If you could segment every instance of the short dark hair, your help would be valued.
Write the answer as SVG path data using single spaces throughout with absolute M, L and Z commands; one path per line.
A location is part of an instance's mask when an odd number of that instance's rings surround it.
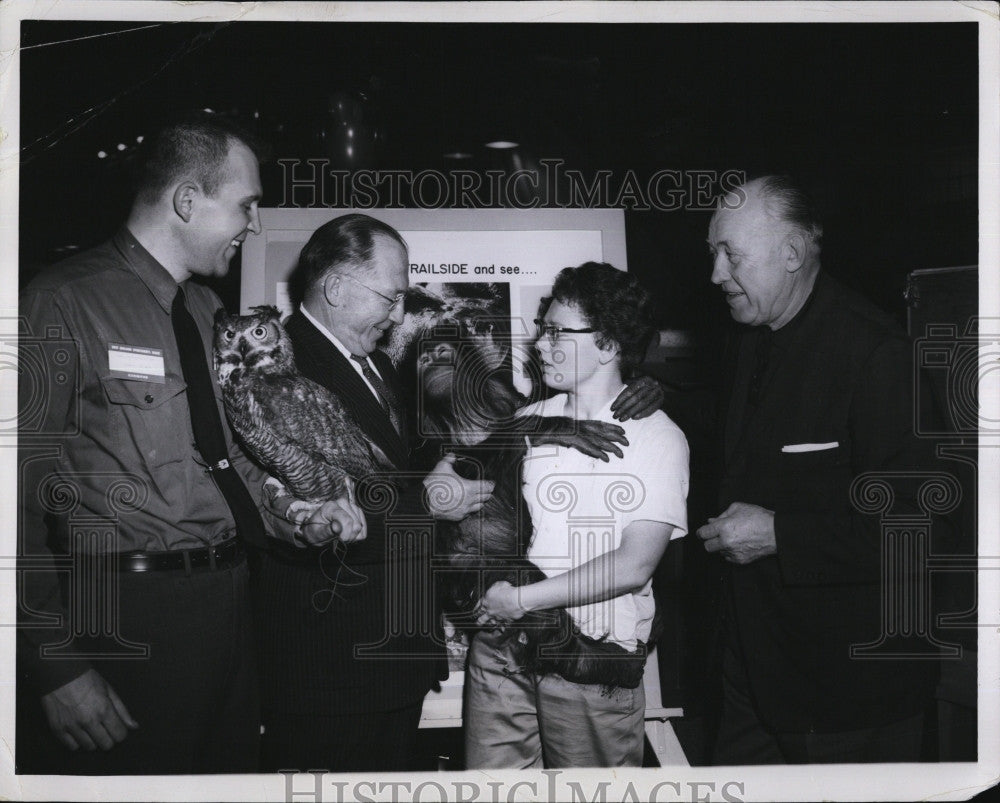
M 364 214 L 354 213 L 338 217 L 320 226 L 312 235 L 300 253 L 298 264 L 290 280 L 290 290 L 293 300 L 301 301 L 308 289 L 319 283 L 328 272 L 346 265 L 363 266 L 371 260 L 374 252 L 374 236 L 379 235 L 389 237 L 407 249 L 407 244 L 399 233 L 386 223 Z
M 196 181 L 207 195 L 213 196 L 226 179 L 225 164 L 231 148 L 237 142 L 251 149 L 257 159 L 261 159 L 262 147 L 255 137 L 228 118 L 210 112 L 197 112 L 186 114 L 165 125 L 145 143 L 140 154 L 136 178 L 137 199 L 150 203 L 181 178 L 190 178 Z
M 604 348 L 613 340 L 619 346 L 623 371 L 633 368 L 642 362 L 656 329 L 651 295 L 634 276 L 607 263 L 587 262 L 575 268 L 564 268 L 557 276 L 550 296 L 542 300 L 541 315 L 545 313 L 553 299 L 574 306 L 582 313 L 590 326 L 596 329 L 597 344 Z
M 789 174 L 773 174 L 759 177 L 761 197 L 778 218 L 796 227 L 813 240 L 818 248 L 822 240 L 823 228 L 815 204 L 811 196 L 797 178 Z

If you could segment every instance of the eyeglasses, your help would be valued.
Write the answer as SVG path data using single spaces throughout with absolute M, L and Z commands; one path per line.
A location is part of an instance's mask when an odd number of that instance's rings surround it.
M 404 292 L 398 294 L 394 297 L 390 297 L 372 288 L 359 280 L 350 274 L 341 274 L 345 277 L 350 279 L 359 285 L 390 303 L 390 309 L 394 308 L 404 301 L 406 293 Z
M 593 333 L 597 331 L 596 329 L 591 327 L 585 328 L 569 328 L 556 325 L 550 324 L 540 319 L 535 319 L 535 323 L 537 327 L 537 335 L 540 339 L 544 334 L 547 337 L 551 345 L 556 345 L 561 334 Z

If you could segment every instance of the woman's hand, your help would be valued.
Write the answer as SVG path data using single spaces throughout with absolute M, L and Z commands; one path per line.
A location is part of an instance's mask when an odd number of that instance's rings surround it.
M 477 607 L 477 623 L 482 626 L 499 625 L 522 618 L 528 611 L 520 605 L 521 588 L 514 586 L 506 581 L 499 581 L 489 588 Z

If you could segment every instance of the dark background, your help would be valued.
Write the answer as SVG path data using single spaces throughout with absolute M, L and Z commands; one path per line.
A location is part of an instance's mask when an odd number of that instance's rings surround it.
M 511 169 L 555 158 L 587 177 L 613 170 L 612 188 L 631 170 L 640 181 L 659 169 L 792 171 L 813 191 L 825 223 L 823 266 L 904 322 L 906 275 L 917 269 L 977 263 L 978 98 L 977 30 L 975 24 L 641 24 L 161 23 L 124 22 L 22 22 L 20 249 L 22 283 L 42 266 L 103 241 L 123 222 L 130 200 L 128 172 L 139 138 L 180 110 L 207 108 L 239 119 L 269 145 L 272 159 L 262 168 L 266 207 L 282 204 L 284 187 L 277 159 L 323 158 L 336 170 Z M 666 409 L 687 434 L 693 456 L 689 516 L 692 533 L 713 511 L 711 358 L 729 311 L 709 279 L 706 210 L 638 211 L 625 207 L 629 267 L 657 294 L 661 328 L 689 331 L 696 354 L 676 363 Z M 684 704 L 688 716 L 677 728 L 691 761 L 698 764 L 714 711 L 710 661 L 714 580 L 717 569 L 693 536 L 674 546 L 658 572 L 657 588 L 684 617 L 673 620 L 660 652 L 665 704 Z M 229 309 L 238 308 L 239 264 L 216 287 Z M 497 154 L 483 145 L 499 138 L 519 142 L 517 151 Z
M 147 23 L 26 22 L 22 24 L 20 254 L 27 270 L 103 240 L 119 225 L 128 208 L 127 162 L 140 137 L 177 110 L 206 107 L 242 119 L 271 146 L 273 161 L 264 171 L 265 207 L 283 200 L 279 158 L 326 158 L 339 169 L 505 168 L 501 156 L 482 147 L 489 139 L 513 139 L 523 164 L 552 157 L 590 177 L 600 170 L 614 170 L 613 188 L 628 169 L 641 179 L 656 170 L 791 170 L 806 180 L 816 197 L 826 222 L 824 265 L 902 317 L 904 276 L 915 269 L 977 262 L 978 64 L 975 24 L 641 24 L 166 23 L 128 32 Z M 727 312 L 709 281 L 705 211 L 626 211 L 630 268 L 657 291 L 663 328 L 711 329 Z M 236 270 L 223 298 L 236 307 Z M 354 130 L 352 155 L 346 155 L 346 128 Z M 472 157 L 459 162 L 442 156 L 457 150 Z

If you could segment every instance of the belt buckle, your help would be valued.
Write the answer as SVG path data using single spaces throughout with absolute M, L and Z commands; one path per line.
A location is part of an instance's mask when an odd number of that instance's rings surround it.
M 152 559 L 150 555 L 143 553 L 131 553 L 126 556 L 128 571 L 135 572 L 149 572 L 152 568 Z

